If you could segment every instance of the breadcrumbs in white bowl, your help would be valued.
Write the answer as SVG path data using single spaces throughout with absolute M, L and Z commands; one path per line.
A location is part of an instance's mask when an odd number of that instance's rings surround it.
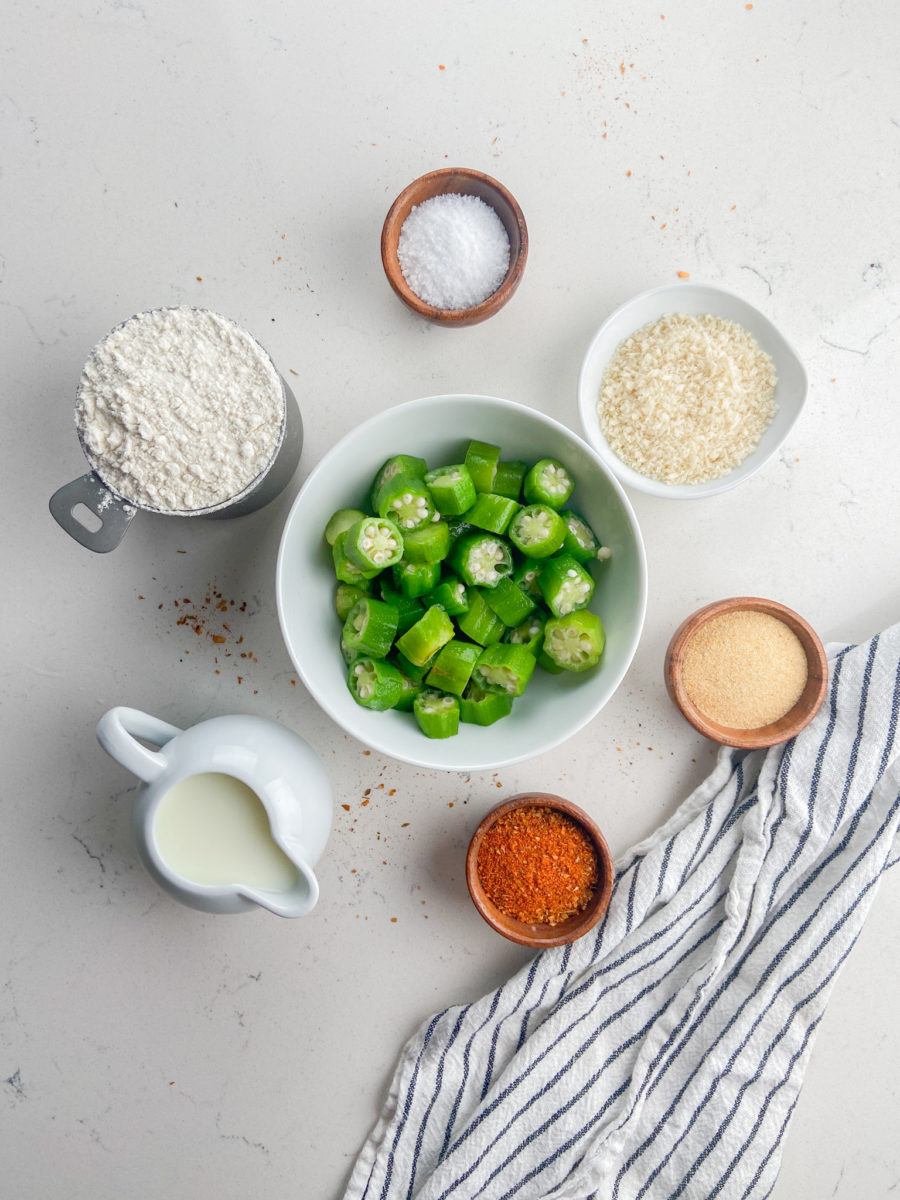
M 578 384 L 581 420 L 588 442 L 624 485 L 654 495 L 677 499 L 701 498 L 729 490 L 756 472 L 781 446 L 801 411 L 807 395 L 807 374 L 796 352 L 767 317 L 738 296 L 710 285 L 683 283 L 659 287 L 636 296 L 615 310 L 600 327 L 584 356 Z

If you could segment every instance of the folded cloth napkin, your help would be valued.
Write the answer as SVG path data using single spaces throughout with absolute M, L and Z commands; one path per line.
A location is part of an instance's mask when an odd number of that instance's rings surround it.
M 767 751 L 722 750 L 713 772 L 664 827 L 617 863 L 613 899 L 601 926 L 572 945 L 542 952 L 510 981 L 475 1003 L 450 1008 L 429 1020 L 403 1050 L 384 1111 L 356 1163 L 344 1200 L 595 1200 L 766 1197 L 775 1183 L 784 1138 L 826 999 L 864 921 L 882 872 L 899 856 L 895 840 L 900 820 L 900 624 L 860 646 L 830 647 L 830 690 L 816 719 L 792 741 Z

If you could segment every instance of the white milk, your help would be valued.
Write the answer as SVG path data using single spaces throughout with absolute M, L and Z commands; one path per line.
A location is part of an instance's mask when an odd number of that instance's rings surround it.
M 272 838 L 267 812 L 257 794 L 243 782 L 229 775 L 210 772 L 190 776 L 175 785 L 160 801 L 154 826 L 159 853 L 171 869 L 194 883 L 209 885 L 239 884 L 270 891 L 288 891 L 298 883 L 298 870 Z

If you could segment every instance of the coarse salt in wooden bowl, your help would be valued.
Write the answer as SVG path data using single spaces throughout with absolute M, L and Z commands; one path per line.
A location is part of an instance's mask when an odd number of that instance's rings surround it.
M 674 632 L 666 653 L 664 671 L 667 690 L 685 718 L 704 736 L 721 744 L 744 749 L 764 748 L 785 742 L 796 735 L 812 721 L 821 706 L 827 690 L 828 668 L 824 647 L 812 627 L 797 613 L 776 601 L 755 597 L 736 597 L 711 603 L 688 617 Z M 685 660 L 692 638 L 714 619 L 741 612 L 764 614 L 786 626 L 799 642 L 806 660 L 806 679 L 798 698 L 781 717 L 749 728 L 739 728 L 714 719 L 695 702 L 697 691 L 692 699 L 685 684 Z M 748 679 L 734 679 L 735 688 L 742 688 L 748 684 Z M 780 665 L 775 662 L 773 671 Z
M 614 871 L 608 846 L 598 826 L 580 807 L 561 797 L 547 793 L 520 793 L 492 809 L 475 830 L 468 849 L 466 861 L 466 881 L 473 903 L 482 917 L 494 930 L 513 942 L 539 949 L 566 944 L 582 936 L 597 924 L 608 908 L 613 887 Z M 589 839 L 597 861 L 597 883 L 585 908 L 558 923 L 526 923 L 501 911 L 486 893 L 478 872 L 478 858 L 485 835 L 506 814 L 529 808 L 548 808 L 569 818 L 582 829 Z
M 476 324 L 492 316 L 506 304 L 518 287 L 525 269 L 528 251 L 528 233 L 522 209 L 506 187 L 488 175 L 472 169 L 459 167 L 436 170 L 417 178 L 404 189 L 393 203 L 384 222 L 381 239 L 381 255 L 386 276 L 395 293 L 410 309 L 431 322 L 450 327 Z M 448 194 L 474 195 L 486 203 L 496 212 L 509 238 L 510 258 L 507 273 L 495 291 L 480 303 L 470 307 L 455 309 L 437 307 L 420 298 L 407 283 L 400 266 L 398 251 L 400 232 L 413 207 L 437 196 Z

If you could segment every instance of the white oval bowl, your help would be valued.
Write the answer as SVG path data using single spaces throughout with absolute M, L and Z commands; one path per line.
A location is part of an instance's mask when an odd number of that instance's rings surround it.
M 643 625 L 647 593 L 646 561 L 642 538 L 633 510 L 624 492 L 595 453 L 563 425 L 533 409 L 503 399 L 472 395 L 444 395 L 423 398 L 394 407 L 356 427 L 331 449 L 311 472 L 287 516 L 278 555 L 276 584 L 279 619 L 287 650 L 309 693 L 342 728 L 368 746 L 400 760 L 429 768 L 466 771 L 494 769 L 540 755 L 575 734 L 602 709 L 618 687 L 634 655 Z M 468 441 L 472 438 L 499 445 L 505 460 L 557 457 L 569 465 L 577 482 L 572 506 L 585 517 L 613 554 L 607 567 L 596 572 L 597 584 L 591 607 L 602 618 L 607 637 L 603 659 L 594 671 L 553 675 L 538 670 L 510 716 L 486 728 L 461 723 L 459 735 L 438 741 L 421 734 L 412 713 L 370 711 L 356 704 L 347 687 L 347 671 L 340 649 L 341 625 L 334 608 L 335 581 L 331 552 L 322 534 L 329 518 L 338 508 L 363 507 L 373 476 L 388 457 L 402 452 L 425 457 L 430 467 L 461 461 Z
M 695 499 L 719 494 L 733 488 L 754 474 L 779 450 L 799 415 L 807 395 L 807 375 L 799 356 L 767 316 L 733 293 L 708 285 L 685 283 L 661 286 L 638 295 L 616 309 L 598 329 L 584 357 L 578 381 L 578 400 L 582 424 L 587 440 L 604 463 L 624 485 L 653 495 L 674 499 Z M 735 322 L 748 331 L 771 357 L 778 377 L 774 399 L 778 410 L 753 452 L 738 466 L 719 478 L 698 484 L 668 484 L 638 473 L 615 454 L 602 433 L 596 407 L 603 375 L 617 347 L 628 335 L 669 313 L 692 315 L 709 314 Z

